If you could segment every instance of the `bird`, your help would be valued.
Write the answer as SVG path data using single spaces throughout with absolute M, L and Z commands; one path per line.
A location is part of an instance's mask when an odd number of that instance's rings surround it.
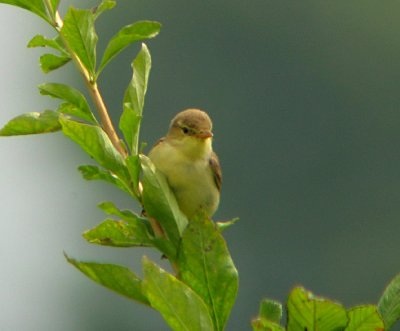
M 217 154 L 213 151 L 212 144 L 213 135 L 212 130 L 212 122 L 208 114 L 202 110 L 191 108 L 180 112 L 172 119 L 167 134 L 157 142 L 148 154 L 148 156 L 157 170 L 165 176 L 170 188 L 174 194 L 180 209 L 186 216 L 189 220 L 201 213 L 211 218 L 217 209 L 219 204 L 222 181 L 222 174 L 219 160 Z

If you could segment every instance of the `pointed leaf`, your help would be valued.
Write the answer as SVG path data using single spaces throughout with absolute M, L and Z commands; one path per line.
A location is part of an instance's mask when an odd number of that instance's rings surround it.
M 51 24 L 52 24 L 52 20 L 47 13 L 47 10 L 43 0 L 0 0 L 0 3 L 8 4 L 16 6 L 30 11 L 35 14 L 39 16 Z M 58 1 L 52 0 L 52 4 L 55 5 L 59 2 Z
M 373 305 L 366 305 L 364 306 L 360 306 L 350 309 L 348 313 L 349 321 L 348 325 L 344 331 L 384 331 L 384 323 L 377 310 L 377 307 Z
M 343 330 L 348 321 L 345 310 L 342 305 L 326 299 L 316 297 L 311 293 L 300 287 L 296 288 L 290 293 L 287 305 L 288 309 L 288 331 L 309 330 L 329 331 L 336 330 Z
M 101 63 L 99 67 L 97 75 L 99 75 L 106 65 L 118 54 L 124 49 L 131 44 L 137 41 L 144 40 L 155 37 L 159 33 L 161 25 L 160 23 L 152 21 L 140 21 L 130 25 L 126 26 L 121 29 L 110 41 L 107 46 L 102 58 Z
M 142 48 L 135 59 L 132 64 L 133 70 L 133 77 L 124 95 L 123 113 L 120 121 L 119 126 L 124 135 L 126 141 L 132 155 L 136 155 L 138 152 L 138 142 L 139 132 L 145 97 L 151 65 L 151 56 L 145 44 L 142 44 Z
M 103 180 L 116 186 L 127 193 L 131 195 L 133 195 L 133 194 L 128 186 L 118 177 L 113 174 L 109 171 L 107 170 L 101 169 L 98 167 L 90 165 L 83 165 L 78 168 L 78 169 L 81 173 L 84 179 L 89 180 Z
M 61 128 L 59 121 L 59 114 L 53 111 L 47 110 L 41 113 L 39 112 L 32 112 L 21 115 L 16 117 L 8 122 L 0 131 L 0 136 L 11 136 L 18 135 L 37 134 L 53 132 L 59 131 Z
M 159 311 L 170 327 L 175 331 L 213 331 L 213 326 L 205 304 L 197 294 L 185 284 L 170 274 L 160 268 L 145 257 L 143 260 L 144 278 L 142 285 L 143 291 L 149 300 L 152 307 Z
M 378 305 L 378 309 L 385 323 L 387 329 L 390 329 L 394 323 L 400 319 L 400 273 L 389 283 L 379 301 Z
M 52 39 L 49 39 L 41 35 L 35 35 L 29 42 L 27 46 L 28 48 L 41 47 L 49 47 L 54 49 L 60 52 L 64 55 L 69 57 L 69 55 L 64 46 L 59 36 L 56 37 Z
M 96 46 L 98 37 L 97 36 L 94 27 L 94 18 L 93 13 L 89 10 L 83 10 L 70 7 L 64 18 L 64 23 L 61 32 L 69 47 L 77 56 L 81 62 L 91 75 L 94 76 L 96 61 Z
M 41 56 L 40 56 L 39 60 L 41 69 L 45 73 L 49 73 L 49 72 L 57 69 L 68 63 L 71 59 L 69 56 L 60 56 L 52 54 L 45 54 Z
M 63 133 L 78 144 L 92 157 L 103 167 L 109 170 L 119 177 L 122 181 L 129 177 L 122 155 L 117 151 L 104 131 L 98 126 L 80 123 L 67 118 L 64 116 L 60 116 L 60 121 Z
M 65 105 L 59 110 L 63 113 L 78 117 L 91 123 L 97 124 L 96 119 L 91 111 L 86 99 L 81 92 L 76 89 L 64 84 L 52 83 L 48 83 L 39 85 L 39 90 L 42 95 L 48 95 L 55 98 L 67 101 L 68 103 L 66 107 Z
M 212 221 L 204 217 L 202 218 L 198 217 L 191 220 L 183 234 L 178 262 L 180 269 L 182 280 L 192 288 L 203 300 L 207 306 L 216 330 L 223 330 L 226 323 L 237 294 L 238 286 L 238 274 L 230 255 L 225 241 L 220 232 Z
M 104 211 L 107 215 L 113 215 L 119 217 L 124 220 L 129 221 L 127 222 L 138 220 L 136 219 L 141 218 L 130 210 L 120 210 L 120 209 L 116 207 L 114 203 L 110 201 L 106 201 L 98 204 L 98 207 Z
M 142 185 L 143 183 L 143 190 L 142 195 L 143 203 L 147 216 L 151 217 L 157 220 L 164 229 L 168 237 L 177 248 L 180 242 L 180 238 L 188 222 L 186 217 L 180 210 L 175 198 L 168 185 L 164 176 L 156 170 L 154 166 L 148 157 L 141 155 L 140 157 L 143 176 Z
M 80 262 L 65 255 L 69 263 L 70 263 L 87 276 L 94 281 L 126 297 L 147 305 L 150 304 L 142 291 L 142 280 L 131 271 L 128 268 L 117 265 L 109 264 L 104 264 L 89 262 Z
M 139 218 L 130 221 L 114 220 L 108 219 L 97 226 L 84 232 L 83 236 L 88 242 L 105 246 L 122 247 L 153 246 L 152 239 L 150 233 L 150 226 L 146 219 Z
M 111 9 L 115 7 L 116 3 L 115 1 L 109 0 L 104 0 L 96 7 L 95 8 L 93 12 L 95 21 L 102 13 L 103 13 L 106 11 Z
M 237 217 L 227 221 L 222 221 L 216 222 L 217 225 L 219 230 L 222 232 L 224 231 L 236 223 L 240 219 Z
M 266 319 L 276 323 L 279 324 L 281 320 L 282 316 L 282 305 L 278 302 L 273 300 L 267 299 L 265 299 L 261 301 L 259 312 L 259 316 Z

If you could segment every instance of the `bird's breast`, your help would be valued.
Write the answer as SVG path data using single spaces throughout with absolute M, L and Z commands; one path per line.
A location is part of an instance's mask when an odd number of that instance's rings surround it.
M 195 159 L 188 157 L 173 146 L 166 144 L 163 146 L 160 144 L 153 149 L 149 155 L 150 158 L 158 170 L 163 173 L 176 197 L 179 207 L 189 218 L 201 209 L 211 216 L 215 211 L 219 202 L 219 192 L 216 186 L 211 168 L 209 162 L 209 157 L 199 158 Z

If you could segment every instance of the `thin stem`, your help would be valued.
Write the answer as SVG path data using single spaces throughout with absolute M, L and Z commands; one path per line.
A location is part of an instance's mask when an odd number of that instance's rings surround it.
M 127 151 L 123 148 L 109 115 L 107 109 L 96 82 L 96 78 L 92 77 L 80 60 L 78 56 L 72 51 L 67 42 L 61 33 L 63 22 L 62 18 L 60 16 L 58 11 L 56 11 L 55 16 L 54 27 L 58 32 L 70 54 L 72 59 L 76 64 L 80 73 L 81 73 L 85 83 L 89 91 L 91 97 L 94 103 L 101 120 L 102 126 L 107 135 L 110 139 L 114 146 L 122 156 L 127 157 Z M 165 236 L 164 231 L 158 221 L 150 217 L 149 218 L 150 223 L 156 237 L 160 238 Z M 179 270 L 175 262 L 171 262 L 171 264 L 176 273 L 179 274 Z M 51 12 L 51 4 L 46 0 L 46 4 L 49 12 Z M 139 186 L 139 192 L 141 189 L 139 184 Z
M 55 27 L 59 33 L 63 41 L 66 48 L 68 49 L 72 59 L 73 59 L 77 66 L 80 73 L 81 73 L 85 83 L 89 91 L 98 113 L 104 130 L 112 143 L 122 156 L 127 157 L 127 153 L 123 147 L 114 127 L 96 82 L 85 67 L 77 56 L 70 48 L 68 44 L 61 33 L 61 29 L 63 25 L 63 21 L 60 16 L 58 10 L 55 13 Z
M 156 238 L 160 238 L 165 236 L 164 231 L 161 226 L 159 222 L 155 219 L 151 217 L 148 217 L 148 219 L 150 223 L 156 237 Z
M 85 81 L 89 90 L 90 94 L 98 112 L 104 130 L 110 139 L 116 149 L 125 157 L 127 157 L 127 153 L 121 144 L 120 138 L 118 136 L 110 118 L 106 107 L 96 82 L 90 83 L 89 81 Z

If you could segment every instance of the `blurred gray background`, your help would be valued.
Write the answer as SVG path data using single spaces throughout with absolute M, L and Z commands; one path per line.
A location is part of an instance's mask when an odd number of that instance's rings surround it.
M 102 52 L 108 39 L 123 26 L 140 19 L 159 20 L 163 25 L 161 35 L 147 43 L 154 58 L 142 129 L 142 140 L 152 144 L 166 132 L 169 121 L 176 112 L 191 106 L 207 110 L 214 120 L 215 134 L 214 146 L 220 157 L 224 173 L 222 200 L 216 219 L 226 219 L 239 216 L 241 220 L 225 235 L 240 276 L 240 291 L 226 330 L 250 330 L 249 320 L 257 314 L 259 300 L 266 297 L 284 302 L 291 288 L 300 283 L 315 293 L 341 301 L 348 307 L 363 303 L 376 303 L 385 286 L 400 270 L 400 159 L 399 155 L 400 129 L 400 3 L 393 1 L 265 1 L 192 1 L 120 0 L 117 8 L 100 18 L 97 25 L 100 37 L 98 53 Z M 128 331 L 168 330 L 158 313 L 110 292 L 87 279 L 64 260 L 63 251 L 76 258 L 127 265 L 140 274 L 140 257 L 145 254 L 158 261 L 159 255 L 149 250 L 115 249 L 89 245 L 81 237 L 82 232 L 100 222 L 105 216 L 95 207 L 99 201 L 112 200 L 123 208 L 133 207 L 131 201 L 111 186 L 98 182 L 84 183 L 76 169 L 78 165 L 92 162 L 78 147 L 58 133 L 39 136 L 0 139 L 1 170 L 0 174 L 1 228 L 0 253 L 0 331 L 47 330 Z M 39 71 L 38 60 L 41 50 L 29 50 L 24 47 L 33 35 L 40 32 L 50 37 L 53 33 L 40 19 L 22 10 L 0 4 L 1 42 L 0 71 L 1 125 L 21 113 L 55 107 L 56 103 L 37 94 L 36 85 L 45 81 L 68 82 L 81 87 L 80 77 L 70 73 L 72 66 L 46 76 Z M 104 72 L 100 85 L 115 122 L 119 116 L 123 92 L 131 77 L 130 63 L 139 47 L 131 47 Z M 88 7 L 96 3 L 91 1 L 74 1 Z M 69 2 L 63 2 L 62 13 Z

